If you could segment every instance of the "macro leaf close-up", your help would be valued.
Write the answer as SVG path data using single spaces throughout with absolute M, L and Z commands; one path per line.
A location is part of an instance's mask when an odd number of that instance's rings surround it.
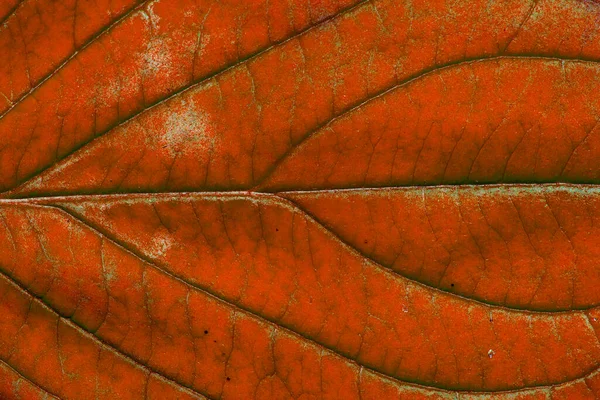
M 600 1 L 583 0 L 0 0 L 0 400 L 68 399 L 167 400 L 175 399 L 508 400 L 600 400 Z

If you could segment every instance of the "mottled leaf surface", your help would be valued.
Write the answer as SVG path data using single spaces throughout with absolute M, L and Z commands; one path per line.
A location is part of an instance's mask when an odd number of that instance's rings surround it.
M 0 8 L 0 292 L 0 398 L 5 399 L 593 399 L 600 397 L 600 163 L 600 4 L 585 0 L 422 1 L 410 0 L 153 0 L 70 0 L 5 1 Z

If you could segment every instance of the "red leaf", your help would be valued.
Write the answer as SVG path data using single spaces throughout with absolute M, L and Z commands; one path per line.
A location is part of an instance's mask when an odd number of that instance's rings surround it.
M 246 398 L 410 399 L 593 399 L 600 395 L 600 229 L 599 159 L 600 5 L 584 0 L 479 1 L 315 0 L 228 0 L 80 1 L 22 0 L 0 6 L 0 111 L 0 374 L 0 398 L 133 399 Z

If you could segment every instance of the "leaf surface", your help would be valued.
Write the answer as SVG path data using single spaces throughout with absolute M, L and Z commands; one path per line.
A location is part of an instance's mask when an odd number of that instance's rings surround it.
M 0 66 L 0 282 L 0 398 L 33 399 L 250 399 L 593 399 L 600 395 L 600 224 L 599 220 L 600 90 L 600 6 L 592 1 L 572 0 L 430 2 L 379 0 L 278 0 L 247 2 L 234 0 L 72 1 L 25 0 L 0 8 L 0 57 L 10 60 Z

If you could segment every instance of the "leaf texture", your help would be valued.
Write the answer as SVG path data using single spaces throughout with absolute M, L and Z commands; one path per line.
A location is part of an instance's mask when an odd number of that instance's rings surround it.
M 599 178 L 600 4 L 583 0 L 430 1 L 402 0 L 227 0 L 81 1 L 24 0 L 0 5 L 0 83 L 0 398 L 5 399 L 594 399 L 600 397 L 600 205 Z
M 0 15 L 3 15 L 0 31 L 0 48 L 7 60 L 0 65 L 0 112 L 4 114 L 51 75 L 54 70 L 68 59 L 75 57 L 92 39 L 102 34 L 104 29 L 128 13 L 140 0 L 100 1 L 86 1 L 70 0 L 58 2 L 46 0 L 9 0 L 3 2 L 4 11 L 0 8 Z

